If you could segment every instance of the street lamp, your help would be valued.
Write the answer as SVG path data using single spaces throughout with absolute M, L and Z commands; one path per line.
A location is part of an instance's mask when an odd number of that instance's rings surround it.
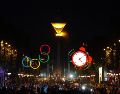
M 53 27 L 56 32 L 56 37 L 60 38 L 60 37 L 64 36 L 64 33 L 62 32 L 64 27 L 65 27 L 66 23 L 58 23 L 55 22 L 51 23 Z M 55 73 L 56 71 L 56 77 L 58 74 L 60 78 L 61 76 L 61 72 L 60 59 L 60 39 L 58 39 L 57 44 L 57 64 L 56 69 Z

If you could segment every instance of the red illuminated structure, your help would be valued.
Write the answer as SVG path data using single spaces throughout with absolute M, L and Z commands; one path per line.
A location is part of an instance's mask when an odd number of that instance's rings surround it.
M 84 47 L 80 47 L 79 50 L 80 51 L 75 52 L 72 56 L 72 61 L 73 65 L 75 65 L 77 67 L 81 68 L 91 63 L 92 61 L 92 57 L 90 56 L 86 53 L 86 49 Z

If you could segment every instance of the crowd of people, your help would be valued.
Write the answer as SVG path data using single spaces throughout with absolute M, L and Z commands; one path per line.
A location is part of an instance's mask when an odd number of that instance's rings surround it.
M 120 94 L 120 87 L 119 86 L 115 86 L 108 84 L 97 84 L 94 89 L 94 94 Z
M 27 86 L 25 85 L 23 85 L 18 87 L 14 86 L 13 88 L 13 86 L 9 87 L 1 87 L 0 90 L 0 94 L 67 94 L 65 93 L 74 94 L 83 94 L 81 93 L 85 94 L 83 93 L 88 94 L 90 94 L 90 91 L 89 90 L 85 90 L 83 91 L 76 87 L 75 88 L 69 87 L 63 87 L 60 85 L 53 85 L 44 84 L 40 85 L 38 85 L 34 86 L 36 85 L 30 86 L 25 87 Z
M 0 87 L 0 94 L 120 94 L 120 88 L 118 87 L 105 85 L 103 84 L 98 84 L 96 85 L 97 86 L 91 87 L 87 85 L 85 86 L 87 87 L 82 87 L 82 85 L 76 86 L 72 84 L 67 84 L 69 83 L 65 84 L 66 83 L 58 84 L 60 83 L 54 84 L 46 83 L 42 83 L 40 84 L 24 84 L 18 85 L 20 86 L 13 84 L 15 85 L 12 85 Z

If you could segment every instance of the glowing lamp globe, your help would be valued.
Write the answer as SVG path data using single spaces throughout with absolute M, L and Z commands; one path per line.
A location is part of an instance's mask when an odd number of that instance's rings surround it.
M 62 36 L 63 35 L 62 31 L 66 24 L 67 23 L 51 23 L 57 34 L 55 35 L 58 36 Z
M 82 51 L 79 51 L 75 52 L 72 56 L 72 61 L 73 65 L 75 65 L 77 67 L 84 67 L 82 66 L 86 65 L 87 61 L 87 57 L 86 53 L 85 53 Z

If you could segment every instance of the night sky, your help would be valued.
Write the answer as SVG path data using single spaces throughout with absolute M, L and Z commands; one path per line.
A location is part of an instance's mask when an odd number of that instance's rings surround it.
M 75 2 L 71 1 L 67 2 L 63 2 L 57 3 L 60 1 L 51 2 L 53 1 L 49 2 L 47 0 L 43 2 L 31 0 L 25 1 L 13 1 L 9 0 L 11 1 L 2 1 L 0 4 L 0 39 L 3 39 L 9 42 L 13 45 L 20 51 L 25 54 L 28 55 L 35 57 L 35 55 L 39 53 L 39 49 L 40 45 L 45 44 L 49 44 L 51 47 L 51 54 L 56 54 L 56 44 L 57 40 L 55 36 L 55 31 L 52 26 L 50 22 L 65 22 L 67 23 L 64 29 L 68 34 L 69 34 L 67 38 L 62 38 L 61 41 L 61 49 L 63 53 L 64 51 L 64 56 L 66 56 L 68 51 L 73 48 L 77 50 L 81 46 L 82 42 L 87 43 L 87 47 L 88 51 L 89 52 L 94 56 L 106 46 L 111 42 L 116 41 L 120 38 L 120 12 L 117 3 L 113 3 L 112 1 L 106 2 L 98 2 L 88 1 L 90 2 L 85 1 Z

